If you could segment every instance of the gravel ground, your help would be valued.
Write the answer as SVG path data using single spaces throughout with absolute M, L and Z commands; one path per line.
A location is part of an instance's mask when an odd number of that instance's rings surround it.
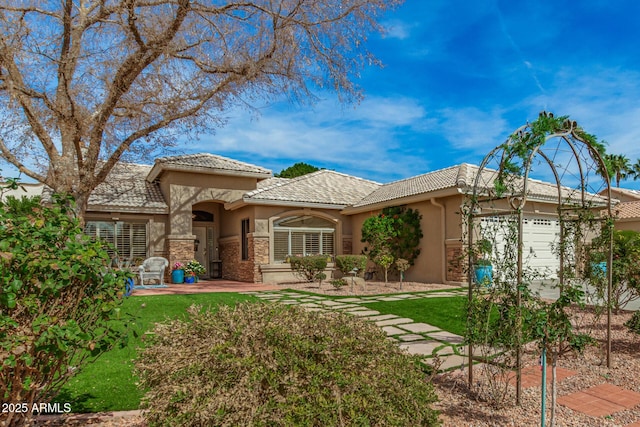
M 558 384 L 558 396 L 562 396 L 605 383 L 609 383 L 631 391 L 640 392 L 640 335 L 629 333 L 623 324 L 633 314 L 629 312 L 612 316 L 612 337 L 611 368 L 606 368 L 606 320 L 604 316 L 597 320 L 598 324 L 594 327 L 595 316 L 590 312 L 576 311 L 580 331 L 590 331 L 599 341 L 597 346 L 588 348 L 583 355 L 569 354 L 560 359 L 558 366 L 576 372 L 576 375 L 561 380 Z M 509 397 L 502 407 L 495 407 L 482 398 L 479 392 L 487 383 L 486 375 L 474 390 L 470 391 L 468 385 L 468 371 L 464 369 L 438 376 L 434 380 L 440 400 L 436 407 L 441 411 L 441 419 L 444 426 L 540 426 L 541 402 L 541 386 L 523 389 L 521 406 L 515 406 L 515 387 L 508 387 Z M 582 414 L 560 405 L 556 405 L 556 426 L 625 426 L 640 421 L 640 405 L 628 410 L 618 412 L 607 417 L 593 417 Z M 529 347 L 525 355 L 525 366 L 536 366 L 540 353 Z M 548 377 L 547 404 L 546 420 L 548 426 L 550 420 L 551 394 L 550 377 Z M 475 368 L 473 374 L 480 373 L 481 369 Z
M 606 320 L 604 316 L 598 319 L 591 312 L 575 310 L 576 324 L 580 330 L 591 332 L 599 341 L 599 346 L 588 348 L 583 355 L 567 354 L 560 361 L 558 366 L 577 372 L 574 376 L 564 379 L 558 383 L 558 397 L 597 385 L 608 383 L 640 393 L 640 335 L 630 334 L 622 324 L 633 314 L 626 312 L 612 316 L 612 367 L 607 369 L 605 352 Z M 444 427 L 471 426 L 475 427 L 492 426 L 540 426 L 540 386 L 523 389 L 521 405 L 515 406 L 515 388 L 510 386 L 505 387 L 507 396 L 503 404 L 499 406 L 489 403 L 480 391 L 486 390 L 487 378 L 482 375 L 481 369 L 475 368 L 474 375 L 478 381 L 472 391 L 467 385 L 467 369 L 437 375 L 433 380 L 440 400 L 435 406 L 441 413 L 441 420 Z M 367 282 L 365 286 L 356 286 L 353 293 L 349 287 L 336 290 L 326 282 L 318 289 L 316 284 L 300 283 L 282 284 L 282 289 L 296 289 L 330 295 L 363 295 L 443 289 L 451 289 L 451 286 L 437 284 L 433 285 L 405 282 L 400 291 L 398 283 Z M 584 427 L 589 426 L 624 426 L 640 421 L 640 406 L 616 413 L 609 417 L 593 417 L 582 414 L 557 404 L 556 417 L 556 426 Z M 65 425 L 97 425 L 105 427 L 142 427 L 146 425 L 138 412 L 131 412 L 122 417 L 105 416 L 75 421 L 67 421 Z M 524 366 L 536 366 L 539 355 L 535 349 L 525 349 Z M 549 385 L 546 417 L 548 426 L 550 420 L 551 390 Z

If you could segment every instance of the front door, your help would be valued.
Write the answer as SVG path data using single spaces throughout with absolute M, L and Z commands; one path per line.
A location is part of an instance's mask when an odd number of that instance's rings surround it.
M 193 227 L 193 233 L 196 237 L 194 244 L 195 258 L 198 262 L 204 266 L 207 272 L 203 276 L 210 277 L 208 252 L 207 250 L 208 246 L 207 237 L 207 227 Z

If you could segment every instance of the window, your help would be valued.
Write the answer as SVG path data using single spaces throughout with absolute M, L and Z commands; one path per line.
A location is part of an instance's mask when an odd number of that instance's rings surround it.
M 249 228 L 250 223 L 248 218 L 242 220 L 241 225 L 241 260 L 249 260 L 249 244 L 248 237 L 250 229 Z
M 331 222 L 318 217 L 306 216 L 300 216 L 298 217 L 291 217 L 280 220 L 274 223 L 274 262 L 283 262 L 288 255 L 315 255 L 320 254 L 335 255 L 334 243 L 335 225 Z
M 136 258 L 147 258 L 147 228 L 145 223 L 127 222 L 91 221 L 87 221 L 84 232 L 94 239 L 99 239 L 108 243 L 114 247 L 115 251 L 109 249 L 108 252 L 113 257 L 117 254 L 119 258 L 132 260 Z

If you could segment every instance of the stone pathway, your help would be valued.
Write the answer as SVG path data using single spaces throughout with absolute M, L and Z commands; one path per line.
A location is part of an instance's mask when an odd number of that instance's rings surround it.
M 363 305 L 364 303 L 396 301 L 427 298 L 438 298 L 467 295 L 465 290 L 443 292 L 424 292 L 405 294 L 338 298 L 319 295 L 315 296 L 294 291 L 260 292 L 242 292 L 245 294 L 252 295 L 262 300 L 291 305 L 298 305 L 312 311 L 338 311 L 359 317 L 372 322 L 381 327 L 390 339 L 397 342 L 400 347 L 411 354 L 424 356 L 423 362 L 428 363 L 437 355 L 441 363 L 439 370 L 444 371 L 465 366 L 468 360 L 463 344 L 463 337 L 443 330 L 438 327 L 391 314 L 382 314 Z

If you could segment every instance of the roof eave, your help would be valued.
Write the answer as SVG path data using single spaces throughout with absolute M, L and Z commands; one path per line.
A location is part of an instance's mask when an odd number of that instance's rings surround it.
M 460 188 L 455 187 L 448 187 L 448 188 L 402 197 L 375 203 L 356 207 L 352 206 L 347 207 L 341 211 L 342 214 L 347 215 L 352 215 L 360 213 L 379 210 L 391 206 L 395 206 L 421 202 L 435 198 L 447 197 L 461 194 Z
M 248 205 L 269 206 L 301 207 L 306 208 L 341 210 L 345 208 L 348 205 L 342 204 L 319 203 L 309 202 L 289 201 L 277 200 L 265 200 L 243 199 L 234 202 L 225 204 L 225 210 L 235 210 Z
M 168 171 L 199 173 L 210 175 L 218 175 L 239 177 L 238 176 L 250 178 L 265 179 L 269 178 L 273 176 L 271 172 L 236 171 L 232 170 L 194 166 L 164 164 L 160 162 L 156 162 L 145 179 L 149 182 L 152 182 L 158 178 L 163 172 Z
M 147 214 L 168 214 L 169 212 L 168 207 L 149 207 L 129 206 L 107 205 L 89 205 L 88 210 L 90 212 L 119 212 L 124 213 Z

